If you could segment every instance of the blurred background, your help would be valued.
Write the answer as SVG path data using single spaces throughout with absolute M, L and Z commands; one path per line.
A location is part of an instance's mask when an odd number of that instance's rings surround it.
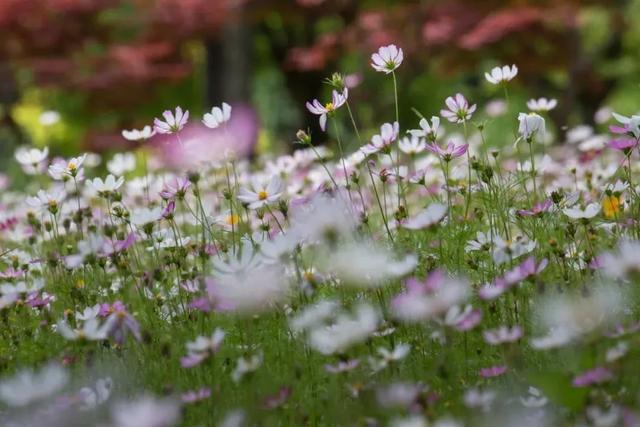
M 492 121 L 487 137 L 499 140 L 513 135 L 517 111 L 524 111 L 527 98 L 543 96 L 557 98 L 560 104 L 550 115 L 560 141 L 567 127 L 582 123 L 598 125 L 608 106 L 628 115 L 638 110 L 640 65 L 640 0 L 445 0 L 0 0 L 0 171 L 10 167 L 17 144 L 48 145 L 55 155 L 72 155 L 83 149 L 101 153 L 135 147 L 120 135 L 122 129 L 139 128 L 178 105 L 191 111 L 191 122 L 198 122 L 204 112 L 224 101 L 231 103 L 249 132 L 246 136 L 251 152 L 290 152 L 296 129 L 309 128 L 318 141 L 325 137 L 317 127 L 317 118 L 305 112 L 304 103 L 314 98 L 327 99 L 332 89 L 322 81 L 337 70 L 350 78 L 350 99 L 361 127 L 373 131 L 380 123 L 394 120 L 393 82 L 369 68 L 370 56 L 380 46 L 394 42 L 405 50 L 405 61 L 397 73 L 404 130 L 418 122 L 412 107 L 426 115 L 437 114 L 446 97 L 460 91 L 480 106 L 490 106 L 473 119 Z M 503 91 L 488 84 L 482 75 L 495 65 L 516 63 L 521 71 L 509 90 L 511 112 L 504 112 Z

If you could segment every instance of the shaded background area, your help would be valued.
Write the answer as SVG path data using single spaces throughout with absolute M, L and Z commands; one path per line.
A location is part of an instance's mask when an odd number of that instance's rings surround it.
M 476 103 L 502 98 L 503 93 L 484 82 L 483 72 L 493 66 L 515 62 L 521 71 L 511 90 L 514 111 L 495 121 L 493 138 L 501 138 L 501 130 L 513 127 L 514 116 L 529 96 L 557 97 L 560 106 L 551 114 L 558 133 L 577 123 L 593 123 L 595 111 L 608 104 L 626 114 L 637 111 L 640 68 L 640 0 L 618 1 L 449 0 L 445 1 L 349 0 L 1 0 L 0 11 L 0 169 L 10 164 L 16 144 L 49 145 L 56 154 L 72 154 L 82 150 L 103 151 L 130 148 L 120 135 L 121 129 L 146 125 L 163 110 L 180 105 L 191 111 L 193 121 L 221 101 L 250 106 L 260 127 L 256 140 L 256 150 L 288 151 L 297 128 L 308 128 L 319 137 L 316 118 L 304 112 L 304 102 L 317 97 L 323 100 L 331 90 L 321 81 L 337 70 L 362 83 L 350 93 L 359 120 L 365 129 L 393 119 L 393 88 L 389 80 L 369 69 L 369 55 L 380 46 L 394 42 L 405 50 L 405 63 L 398 71 L 402 123 L 415 123 L 414 107 L 428 115 L 438 112 L 445 97 L 461 90 Z M 44 111 L 58 111 L 60 120 L 42 120 Z

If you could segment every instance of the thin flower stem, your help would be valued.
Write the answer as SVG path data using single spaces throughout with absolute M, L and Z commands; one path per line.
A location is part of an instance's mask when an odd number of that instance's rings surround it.
M 333 123 L 336 134 L 337 144 L 338 142 L 339 153 L 345 177 L 346 187 L 351 205 L 353 205 L 353 201 L 351 193 L 349 178 L 347 171 L 345 157 L 344 159 L 344 154 L 342 146 L 341 138 L 337 122 L 334 117 Z

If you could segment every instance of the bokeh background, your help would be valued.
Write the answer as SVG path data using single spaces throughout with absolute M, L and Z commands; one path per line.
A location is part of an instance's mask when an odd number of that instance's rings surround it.
M 72 155 L 82 150 L 102 153 L 135 147 L 121 137 L 121 130 L 149 125 L 162 111 L 179 105 L 190 110 L 194 123 L 213 106 L 225 101 L 233 104 L 252 152 L 290 152 L 296 129 L 309 129 L 320 143 L 324 137 L 317 127 L 317 119 L 304 110 L 306 100 L 329 97 L 330 87 L 322 82 L 336 70 L 348 76 L 353 87 L 350 99 L 362 128 L 371 130 L 395 116 L 392 81 L 368 67 L 370 55 L 380 46 L 395 42 L 405 50 L 405 61 L 398 71 L 402 127 L 417 122 L 413 107 L 428 116 L 439 111 L 445 97 L 460 91 L 478 105 L 489 105 L 475 120 L 490 120 L 487 137 L 497 144 L 513 135 L 516 114 L 530 97 L 546 96 L 559 99 L 559 107 L 550 115 L 558 142 L 569 127 L 584 123 L 605 129 L 608 107 L 629 115 L 640 105 L 640 0 L 539 0 L 448 0 L 444 1 L 360 0 L 0 0 L 0 170 L 12 172 L 14 147 L 21 144 L 48 145 L 55 155 Z M 504 112 L 504 92 L 486 83 L 482 74 L 494 65 L 517 63 L 521 73 L 510 87 L 510 112 Z

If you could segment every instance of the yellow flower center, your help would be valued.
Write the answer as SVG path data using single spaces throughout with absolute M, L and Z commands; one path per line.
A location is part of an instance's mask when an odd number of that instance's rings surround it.
M 234 214 L 232 215 L 228 215 L 226 218 L 226 223 L 229 225 L 234 225 L 238 224 L 240 219 L 239 215 Z
M 263 190 L 259 192 L 258 195 L 259 200 L 261 200 L 262 201 L 267 199 L 268 195 L 266 191 Z
M 75 162 L 69 162 L 68 165 L 68 169 L 71 171 L 75 171 L 77 168 L 77 166 Z
M 330 102 L 325 105 L 325 109 L 329 111 L 330 112 L 334 111 L 335 108 L 333 103 L 331 102 Z
M 602 206 L 605 217 L 612 218 L 616 216 L 620 211 L 621 206 L 622 198 L 617 196 L 611 195 L 613 196 L 605 196 L 602 202 Z

